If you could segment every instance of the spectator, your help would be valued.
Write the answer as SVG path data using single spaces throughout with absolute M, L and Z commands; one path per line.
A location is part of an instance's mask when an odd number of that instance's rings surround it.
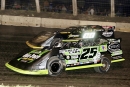
M 72 5 L 69 5 L 67 11 L 69 13 L 73 13 L 73 10 Z
M 51 0 L 49 4 L 49 11 L 51 11 L 52 13 L 53 9 L 53 1 Z
M 118 7 L 118 11 L 117 12 L 118 16 L 123 16 L 123 5 L 120 3 Z
M 21 8 L 20 3 L 20 2 L 15 1 L 13 7 L 13 9 L 20 9 Z
M 59 5 L 57 5 L 54 7 L 54 11 L 59 13 Z
M 84 7 L 83 5 L 80 9 L 80 14 L 82 14 L 85 10 L 84 11 Z
M 108 16 L 108 13 L 106 9 L 105 9 L 103 13 L 103 16 Z
M 46 0 L 44 2 L 44 11 L 48 11 L 49 9 L 49 2 L 50 1 Z
M 90 15 L 91 14 L 90 10 L 92 9 L 88 8 L 87 11 L 87 15 Z
M 93 15 L 94 15 L 94 8 L 91 8 L 90 10 L 90 14 Z
M 63 14 L 64 13 L 68 10 L 67 9 L 63 3 L 61 10 Z
M 100 9 L 98 7 L 96 14 L 97 15 L 101 15 Z
M 58 8 L 60 14 L 61 10 L 62 12 L 62 6 L 60 4 Z

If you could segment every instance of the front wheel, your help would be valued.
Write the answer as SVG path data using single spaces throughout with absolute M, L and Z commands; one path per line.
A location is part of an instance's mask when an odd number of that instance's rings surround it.
M 108 72 L 108 71 L 110 68 L 111 63 L 109 59 L 105 57 L 104 56 L 101 60 L 101 63 L 104 65 L 99 67 L 94 67 L 94 69 L 95 71 L 100 73 L 104 73 Z
M 57 76 L 62 73 L 65 69 L 65 63 L 60 59 L 56 56 L 51 57 L 48 61 L 47 66 L 48 72 L 50 76 Z

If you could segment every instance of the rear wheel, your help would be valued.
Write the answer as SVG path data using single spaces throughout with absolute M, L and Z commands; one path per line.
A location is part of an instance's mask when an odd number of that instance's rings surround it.
M 65 69 L 65 63 L 60 59 L 56 56 L 51 57 L 48 61 L 47 66 L 48 72 L 50 76 L 57 76 L 62 73 Z
M 111 63 L 109 59 L 107 57 L 103 57 L 101 60 L 101 63 L 104 65 L 99 67 L 94 67 L 94 69 L 95 71 L 100 73 L 104 73 L 108 72 L 108 71 L 110 68 Z

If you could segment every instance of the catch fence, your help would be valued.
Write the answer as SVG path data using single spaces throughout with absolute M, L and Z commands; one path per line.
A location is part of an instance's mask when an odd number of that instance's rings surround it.
M 110 16 L 111 12 L 111 0 L 77 0 L 77 10 L 78 14 L 94 15 L 105 16 Z M 71 14 L 73 13 L 73 9 L 72 0 L 39 0 L 40 7 L 40 11 L 43 12 L 49 12 L 66 13 Z M 36 11 L 36 7 L 35 0 L 6 0 L 5 7 L 5 11 L 6 9 L 23 10 L 32 11 Z M 115 16 L 122 16 L 120 17 L 124 16 L 129 17 L 130 15 L 130 1 L 128 0 L 115 0 Z

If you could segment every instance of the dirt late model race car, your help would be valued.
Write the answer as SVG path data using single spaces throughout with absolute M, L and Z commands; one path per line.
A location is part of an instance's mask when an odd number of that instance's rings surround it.
M 45 75 L 49 74 L 51 76 L 56 76 L 62 73 L 63 71 L 70 70 L 80 69 L 91 68 L 93 67 L 96 72 L 103 73 L 107 72 L 110 68 L 111 63 L 120 62 L 126 60 L 122 57 L 123 53 L 121 47 L 121 38 L 115 38 L 114 33 L 114 28 L 113 26 L 109 26 L 89 25 L 83 25 L 81 26 L 76 26 L 67 28 L 60 31 L 58 31 L 50 35 L 48 33 L 42 32 L 35 36 L 35 37 L 28 41 L 26 41 L 26 43 L 29 47 L 21 52 L 13 59 L 9 62 L 5 64 L 6 67 L 14 71 L 22 74 L 39 75 Z

